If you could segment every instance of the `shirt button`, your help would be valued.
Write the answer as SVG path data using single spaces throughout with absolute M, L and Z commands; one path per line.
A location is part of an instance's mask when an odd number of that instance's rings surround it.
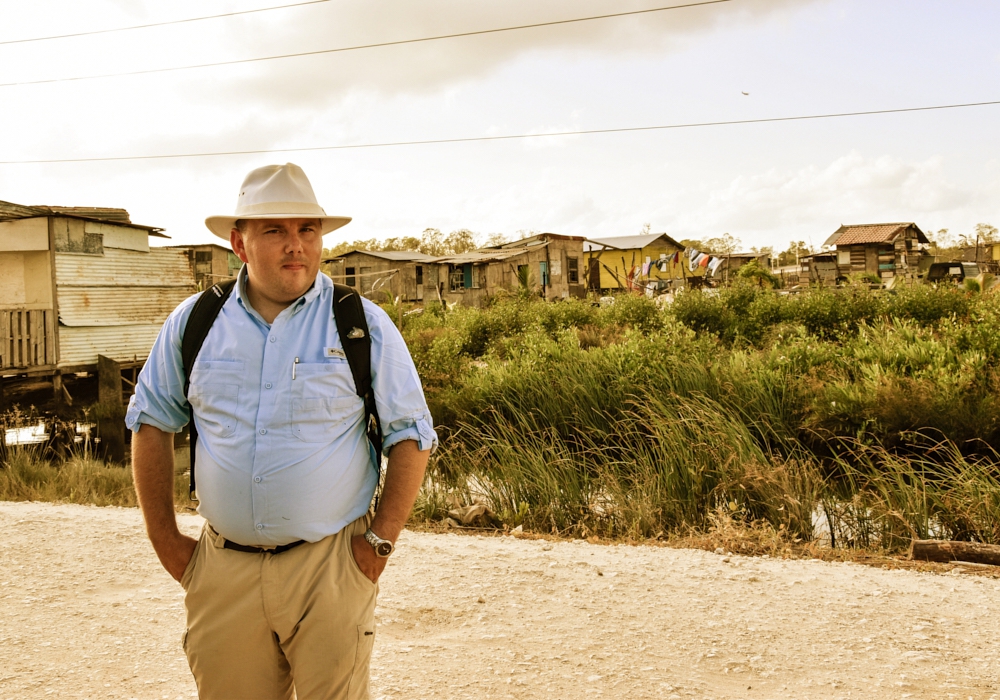
M 276 341 L 276 337 L 273 335 L 272 334 L 269 338 L 269 342 L 273 342 L 272 343 Z
M 254 477 L 254 482 L 256 483 L 260 483 L 261 481 L 261 477 L 257 476 L 258 477 Z
M 259 524 L 259 523 L 255 525 L 255 527 L 258 531 L 259 530 L 263 529 L 263 524 Z
M 267 431 L 266 429 L 260 429 L 259 432 L 262 435 L 266 435 Z
M 272 386 L 272 384 L 270 383 L 266 383 L 265 386 L 266 389 L 270 389 Z

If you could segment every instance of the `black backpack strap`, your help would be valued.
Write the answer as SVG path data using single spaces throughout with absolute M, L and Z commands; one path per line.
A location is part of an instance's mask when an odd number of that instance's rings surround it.
M 232 279 L 215 285 L 202 293 L 194 305 L 185 327 L 181 345 L 181 353 L 185 380 L 184 387 L 184 395 L 187 400 L 190 384 L 190 378 L 194 363 L 215 320 L 235 286 L 236 280 Z M 191 500 L 195 500 L 195 457 L 197 438 L 197 431 L 192 408 L 189 401 L 190 469 L 189 493 Z
M 371 339 L 361 297 L 353 288 L 334 283 L 333 311 L 338 331 L 356 386 L 357 393 L 364 401 L 367 436 L 376 453 L 375 469 L 378 476 L 376 495 L 377 499 L 381 482 L 381 463 L 383 443 L 383 435 L 372 385 L 371 362 Z

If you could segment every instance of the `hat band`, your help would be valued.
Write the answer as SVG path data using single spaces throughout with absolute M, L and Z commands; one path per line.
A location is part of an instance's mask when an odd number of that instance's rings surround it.
M 325 217 L 327 213 L 317 204 L 306 202 L 267 202 L 258 204 L 242 205 L 237 208 L 235 216 L 241 218 L 266 215 L 285 214 L 306 217 L 310 216 Z

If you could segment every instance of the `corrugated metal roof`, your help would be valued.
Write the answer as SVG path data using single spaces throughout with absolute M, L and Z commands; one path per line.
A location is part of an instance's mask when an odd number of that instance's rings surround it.
M 125 326 L 154 323 L 162 324 L 173 309 L 194 293 L 194 287 L 146 287 L 129 289 L 120 287 L 69 287 L 63 286 L 58 288 L 58 300 L 59 322 L 64 326 L 78 327 L 93 326 Z
M 116 208 L 70 207 L 35 205 L 21 205 L 0 200 L 0 221 L 53 216 L 57 216 L 125 225 L 144 230 L 150 235 L 165 238 L 170 238 L 162 233 L 162 228 L 148 226 L 131 223 L 127 210 Z
M 683 246 L 665 233 L 654 234 L 601 238 L 590 238 L 584 244 L 584 251 L 597 251 L 608 248 L 621 250 L 630 249 L 639 249 L 649 246 L 661 239 L 668 244 L 674 246 L 679 250 L 683 250 Z
M 59 356 L 58 366 L 63 367 L 73 365 L 96 364 L 98 355 L 101 354 L 120 362 L 146 358 L 163 323 L 129 326 L 87 327 L 59 327 Z
M 869 224 L 859 225 L 843 225 L 827 239 L 824 245 L 829 246 L 887 243 L 894 241 L 899 235 L 912 226 L 916 231 L 918 241 L 922 243 L 930 243 L 925 234 L 913 222 L 903 222 L 901 223 Z
M 547 247 L 548 242 L 525 248 L 505 249 L 487 249 L 468 252 L 452 256 L 447 256 L 436 259 L 435 262 L 443 264 L 469 264 L 486 263 L 505 260 L 519 256 Z
M 355 249 L 346 252 L 336 257 L 325 260 L 324 262 L 341 259 L 347 255 L 354 253 L 358 253 L 396 262 L 432 262 L 438 259 L 433 256 L 414 251 L 376 251 L 361 249 Z
M 584 237 L 550 233 L 541 233 L 515 241 L 508 242 L 500 245 L 487 247 L 479 250 L 506 249 L 515 248 L 534 247 L 552 240 L 585 241 Z
M 147 253 L 120 249 L 106 248 L 103 256 L 65 253 L 56 253 L 56 283 L 60 286 L 105 286 L 134 287 L 151 286 L 156 287 L 173 286 L 190 287 L 194 282 L 187 252 L 181 249 L 153 248 Z

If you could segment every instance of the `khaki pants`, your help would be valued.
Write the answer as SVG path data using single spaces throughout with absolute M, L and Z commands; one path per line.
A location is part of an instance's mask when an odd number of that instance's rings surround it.
M 202 700 L 287 700 L 355 700 L 369 697 L 369 667 L 375 632 L 374 611 L 378 587 L 359 570 L 351 552 L 351 536 L 363 533 L 371 520 L 367 514 L 338 533 L 315 543 L 306 543 L 278 555 L 245 553 L 222 548 L 225 540 L 206 524 L 181 583 L 186 592 L 187 624 L 183 645 Z

